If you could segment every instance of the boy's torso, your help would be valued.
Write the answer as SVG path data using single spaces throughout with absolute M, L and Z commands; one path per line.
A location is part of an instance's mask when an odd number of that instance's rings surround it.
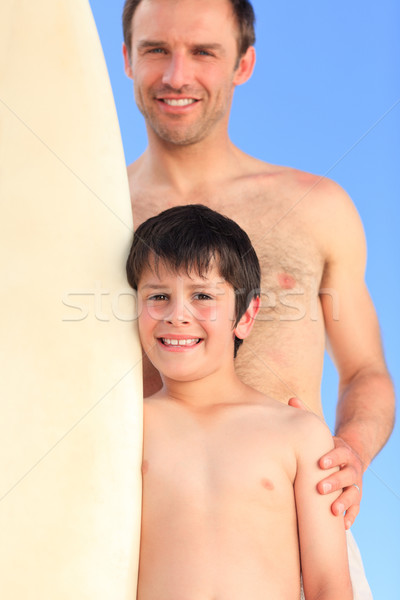
M 144 477 L 142 533 L 138 600 L 232 600 L 276 598 L 282 600 L 299 598 L 300 567 L 293 483 L 296 472 L 295 446 L 297 442 L 291 409 L 274 402 L 220 406 L 200 411 L 186 408 L 176 401 L 151 399 L 145 402 L 145 434 L 143 472 Z

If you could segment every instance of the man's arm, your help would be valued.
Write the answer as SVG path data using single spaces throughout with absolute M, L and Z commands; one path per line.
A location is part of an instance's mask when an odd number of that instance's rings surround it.
M 320 467 L 340 466 L 342 470 L 320 482 L 318 488 L 321 494 L 344 488 L 344 491 L 331 507 L 334 514 L 341 514 L 346 511 L 346 528 L 350 527 L 358 513 L 362 487 L 362 475 L 374 457 L 385 444 L 393 428 L 394 416 L 394 390 L 384 359 L 377 316 L 364 280 L 366 261 L 366 244 L 362 225 L 354 205 L 342 189 L 332 182 L 325 182 L 330 206 L 329 226 L 325 231 L 327 261 L 321 288 L 321 300 L 328 339 L 328 347 L 337 368 L 340 377 L 336 425 L 335 449 L 320 460 Z M 333 297 L 338 302 L 337 306 L 332 307 Z
M 345 532 L 343 517 L 338 518 L 333 515 L 330 508 L 331 500 L 329 496 L 321 497 L 318 493 L 316 487 L 320 477 L 318 462 L 320 456 L 331 449 L 333 445 L 332 438 L 328 428 L 315 415 L 307 414 L 307 420 L 301 426 L 304 430 L 298 449 L 297 464 L 297 472 L 294 486 L 296 502 L 299 536 L 299 541 L 304 589 L 306 600 L 353 600 L 353 595 L 349 572 Z
M 159 373 L 150 361 L 147 356 L 143 351 L 142 353 L 143 375 L 143 392 L 144 398 L 149 397 L 159 391 L 162 387 L 162 381 Z

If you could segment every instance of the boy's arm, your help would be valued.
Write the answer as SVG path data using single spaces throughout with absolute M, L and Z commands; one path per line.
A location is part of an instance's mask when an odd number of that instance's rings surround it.
M 294 486 L 298 521 L 300 553 L 305 596 L 309 600 L 353 600 L 353 596 L 349 572 L 346 539 L 343 517 L 334 516 L 330 508 L 332 496 L 321 496 L 316 489 L 320 478 L 320 472 L 318 464 L 321 455 L 329 451 L 333 446 L 332 436 L 324 423 L 312 413 L 302 413 L 306 417 L 297 429 L 301 436 L 297 451 L 297 472 Z

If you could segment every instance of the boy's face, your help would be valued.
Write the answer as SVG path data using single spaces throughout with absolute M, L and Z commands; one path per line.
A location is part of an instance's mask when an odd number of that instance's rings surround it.
M 140 338 L 144 350 L 151 361 L 164 377 L 179 381 L 191 381 L 205 377 L 222 368 L 233 369 L 235 306 L 235 297 L 233 289 L 220 275 L 216 266 L 212 267 L 203 279 L 193 272 L 188 276 L 184 271 L 176 275 L 160 262 L 157 275 L 150 267 L 143 272 L 138 285 L 138 318 Z
M 128 76 L 133 78 L 136 102 L 147 123 L 159 138 L 168 142 L 181 145 L 196 143 L 202 140 L 219 124 L 222 130 L 226 131 L 234 86 L 242 81 L 237 81 L 238 31 L 230 1 L 224 0 L 143 0 L 136 9 L 133 19 L 131 61 L 125 52 L 125 69 Z

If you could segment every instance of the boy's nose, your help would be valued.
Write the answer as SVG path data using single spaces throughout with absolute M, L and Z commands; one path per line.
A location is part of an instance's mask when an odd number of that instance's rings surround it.
M 165 321 L 173 325 L 179 325 L 177 326 L 188 324 L 190 321 L 190 317 L 189 312 L 183 300 L 177 300 L 171 307 L 170 305 L 170 310 L 168 314 L 165 318 Z
M 190 69 L 187 58 L 181 53 L 171 54 L 169 62 L 163 75 L 162 82 L 175 90 L 179 90 L 190 82 L 191 75 L 190 74 Z

